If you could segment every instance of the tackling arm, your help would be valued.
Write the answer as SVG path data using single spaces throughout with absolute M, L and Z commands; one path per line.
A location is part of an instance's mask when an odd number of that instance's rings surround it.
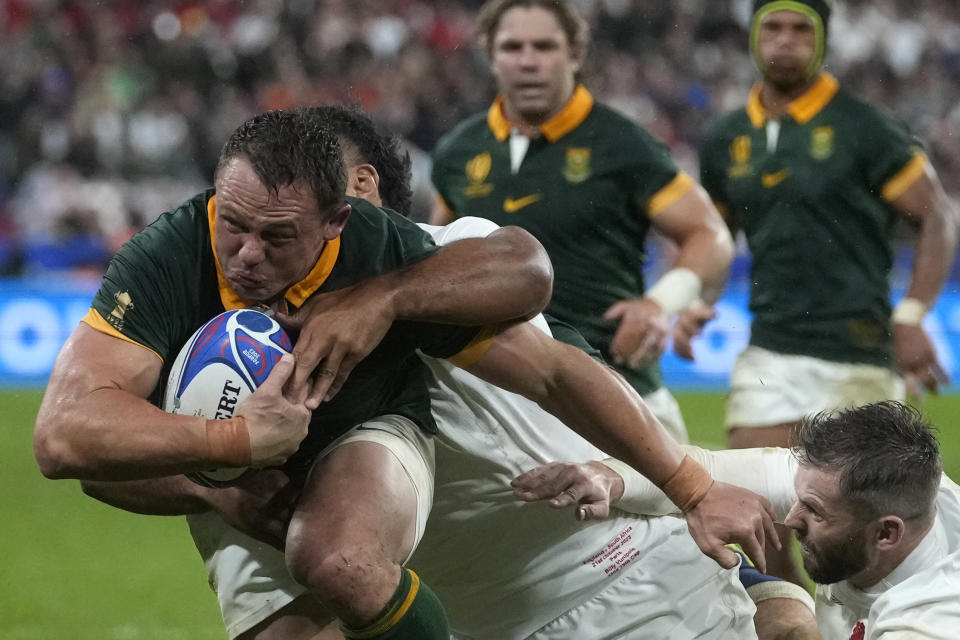
M 82 322 L 64 345 L 56 361 L 34 428 L 34 451 L 42 473 L 49 478 L 76 478 L 114 480 L 154 477 L 207 469 L 218 466 L 247 466 L 279 462 L 294 452 L 306 433 L 309 411 L 303 406 L 286 401 L 280 389 L 294 367 L 291 359 L 280 363 L 264 384 L 237 409 L 237 417 L 229 420 L 208 420 L 202 417 L 169 414 L 152 405 L 146 400 L 160 379 L 161 361 L 147 348 L 100 332 Z

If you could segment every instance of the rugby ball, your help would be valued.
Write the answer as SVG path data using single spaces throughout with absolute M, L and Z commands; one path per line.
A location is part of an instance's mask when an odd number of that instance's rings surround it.
M 249 308 L 224 312 L 210 320 L 196 331 L 185 344 L 175 360 L 168 378 L 162 408 L 170 413 L 200 416 L 210 419 L 228 419 L 233 417 L 236 409 L 267 377 L 280 358 L 292 349 L 291 339 L 276 321 L 264 313 Z M 247 468 L 223 468 L 187 474 L 190 479 L 202 485 L 216 488 L 230 486 L 247 472 Z

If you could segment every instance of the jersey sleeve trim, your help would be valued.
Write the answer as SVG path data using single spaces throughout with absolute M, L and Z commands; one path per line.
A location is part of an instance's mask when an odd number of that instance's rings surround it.
M 80 320 L 97 331 L 120 339 L 147 349 L 157 357 L 163 363 L 163 358 L 154 350 L 126 336 L 116 329 L 105 320 L 96 309 L 90 308 L 86 316 Z
M 646 208 L 648 217 L 653 218 L 675 202 L 691 188 L 694 184 L 693 179 L 687 174 L 683 172 L 679 172 L 673 179 L 651 197 L 647 202 Z
M 884 201 L 889 203 L 901 196 L 909 187 L 927 171 L 928 163 L 926 155 L 919 150 L 914 152 L 913 157 L 908 161 L 906 165 L 884 184 L 881 190 L 881 196 Z
M 475 363 L 490 349 L 496 337 L 502 330 L 502 325 L 491 325 L 482 328 L 466 347 L 459 352 L 447 359 L 452 364 L 460 368 L 466 368 Z

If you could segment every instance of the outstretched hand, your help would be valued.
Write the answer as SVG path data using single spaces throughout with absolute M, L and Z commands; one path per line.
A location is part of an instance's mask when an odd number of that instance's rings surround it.
M 695 359 L 692 340 L 701 334 L 703 328 L 708 322 L 716 317 L 716 312 L 713 307 L 701 301 L 696 301 L 679 313 L 673 328 L 673 339 L 674 351 L 679 357 L 691 361 Z
M 550 463 L 533 469 L 515 478 L 511 483 L 516 497 L 521 500 L 529 502 L 547 500 L 550 507 L 563 508 L 576 505 L 575 516 L 577 520 L 590 520 L 608 518 L 611 504 L 622 496 L 624 489 L 624 482 L 620 475 L 599 461 L 592 461 L 580 464 L 559 462 Z
M 898 323 L 894 324 L 893 335 L 895 356 L 910 394 L 918 400 L 922 400 L 927 392 L 936 394 L 940 385 L 949 383 L 949 377 L 937 358 L 935 349 L 929 337 L 922 327 Z
M 293 350 L 296 361 L 296 369 L 288 389 L 292 395 L 305 394 L 307 407 L 313 411 L 321 402 L 331 400 L 342 387 L 356 365 L 368 355 L 381 341 L 395 319 L 390 297 L 378 288 L 374 279 L 332 292 L 314 295 L 296 313 L 288 314 L 285 309 L 275 309 L 277 321 L 287 329 L 298 330 L 300 334 Z
M 701 550 L 723 567 L 731 568 L 737 565 L 738 559 L 735 553 L 724 545 L 737 542 L 762 573 L 766 573 L 764 546 L 769 541 L 779 551 L 780 543 L 774 525 L 774 513 L 771 505 L 766 499 L 746 489 L 716 481 L 700 502 L 684 514 L 691 535 Z

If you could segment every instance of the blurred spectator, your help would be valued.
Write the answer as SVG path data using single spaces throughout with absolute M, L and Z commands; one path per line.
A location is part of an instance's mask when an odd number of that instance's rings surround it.
M 494 90 L 481 57 L 472 49 L 469 31 L 479 0 L 400 0 L 391 4 L 367 0 L 219 0 L 170 2 L 123 0 L 0 0 L 0 250 L 42 227 L 50 232 L 68 210 L 92 209 L 109 248 L 145 215 L 156 215 L 210 181 L 215 160 L 227 133 L 255 111 L 313 102 L 358 102 L 378 123 L 404 135 L 416 147 L 428 150 L 451 125 L 490 103 Z M 745 47 L 750 0 L 579 0 L 582 11 L 591 21 L 594 37 L 586 78 L 596 97 L 627 113 L 669 144 L 680 166 L 696 175 L 694 148 L 708 118 L 736 106 L 756 76 Z M 956 0 L 838 0 L 831 31 L 827 66 L 852 90 L 902 116 L 926 144 L 949 192 L 960 192 L 960 5 Z M 146 185 L 152 194 L 149 204 L 133 197 Z

